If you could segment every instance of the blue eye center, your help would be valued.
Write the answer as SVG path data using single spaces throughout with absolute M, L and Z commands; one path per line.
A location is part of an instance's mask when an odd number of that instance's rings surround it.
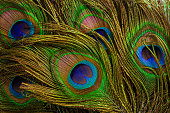
M 153 68 L 157 68 L 159 67 L 153 54 L 152 53 L 154 53 L 155 53 L 156 56 L 161 66 L 163 66 L 165 63 L 164 58 L 166 59 L 165 51 L 163 55 L 163 52 L 160 46 L 155 45 L 151 46 L 153 45 L 148 45 L 147 44 L 148 48 L 144 45 L 142 46 L 140 46 L 137 50 L 137 55 L 139 60 L 143 65 Z M 151 54 L 151 50 L 152 52 Z
M 146 47 L 143 48 L 143 50 L 142 50 L 142 55 L 145 60 L 148 60 L 149 58 L 154 58 L 153 54 L 151 53 L 151 51 L 154 52 L 155 50 L 156 55 L 159 61 L 161 59 L 161 52 L 160 49 L 157 46 L 154 46 L 154 50 L 153 49 L 152 46 L 148 46 L 148 48 Z M 149 49 L 151 50 L 150 52 Z M 148 48 L 150 48 L 148 49 Z
M 71 70 L 69 75 L 68 76 L 67 80 L 70 85 L 76 89 L 80 89 L 79 90 L 88 88 L 94 85 L 97 79 L 97 75 L 98 75 L 97 69 L 94 64 L 86 60 L 84 60 L 75 65 L 75 68 L 74 66 L 72 70 Z
M 98 34 L 100 34 L 101 36 L 104 36 L 109 42 L 112 42 L 110 41 L 110 38 L 113 39 L 113 36 L 110 30 L 105 27 L 100 27 L 100 28 L 95 29 L 94 31 L 96 31 Z M 107 47 L 105 46 L 104 42 L 100 39 L 99 40 L 101 44 L 103 45 L 104 48 L 105 48 L 105 50 L 107 50 Z M 91 35 L 90 36 L 94 39 L 96 40 L 95 36 Z M 111 37 L 109 38 L 109 37 Z
M 17 40 L 22 39 L 24 36 L 29 34 L 30 30 L 29 26 L 24 22 L 20 21 L 22 22 L 18 22 L 14 24 L 11 30 L 11 33 L 13 37 Z
M 12 95 L 17 98 L 24 98 L 23 93 L 22 95 L 21 91 L 20 87 L 22 82 L 23 82 L 27 83 L 28 81 L 24 79 L 19 76 L 16 76 L 12 81 L 9 87 L 9 89 Z
M 95 29 L 97 30 L 93 30 L 95 31 L 106 38 L 108 41 L 109 39 L 107 33 L 102 29 Z
M 85 78 L 83 77 L 88 77 L 88 78 L 92 77 L 93 74 L 92 71 L 89 66 L 88 66 L 84 64 L 80 64 L 76 66 L 75 66 L 70 75 L 72 80 L 76 83 L 81 84 L 85 84 L 87 82 Z
M 15 40 L 20 40 L 24 38 L 34 34 L 34 29 L 33 24 L 29 21 L 25 19 L 21 20 L 20 20 L 14 23 L 9 32 L 9 37 Z

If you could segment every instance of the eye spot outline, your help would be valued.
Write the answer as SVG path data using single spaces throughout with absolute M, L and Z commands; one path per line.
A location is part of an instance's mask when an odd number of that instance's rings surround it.
M 7 96 L 8 99 L 15 104 L 14 104 L 23 106 L 28 104 L 36 99 L 35 98 L 30 98 L 28 101 L 25 102 L 25 103 L 19 103 L 14 100 L 10 96 L 6 91 L 4 88 L 5 88 L 2 83 L 0 79 L 0 85 L 4 93 Z M 14 77 L 13 77 L 14 78 Z M 10 85 L 10 84 L 9 85 Z M 9 87 L 8 87 L 9 88 Z M 9 92 L 10 92 L 10 91 Z M 10 93 L 11 94 L 11 93 Z M 19 98 L 18 99 L 19 99 Z
M 145 76 L 149 78 L 147 79 L 155 79 L 155 77 L 159 77 L 159 75 L 157 75 L 150 73 L 146 72 L 144 69 L 139 66 L 135 59 L 133 55 L 134 55 L 135 51 L 134 50 L 136 44 L 141 37 L 142 36 L 149 32 L 159 36 L 162 41 L 163 39 L 163 43 L 164 42 L 166 46 L 168 46 L 167 42 L 165 40 L 162 35 L 157 32 L 150 29 L 150 28 L 141 33 L 136 39 L 134 43 L 132 45 L 132 40 L 134 36 L 135 36 L 138 31 L 144 28 L 150 26 L 148 27 L 155 28 L 159 31 L 161 31 L 161 33 L 165 34 L 166 38 L 167 36 L 167 34 L 165 30 L 161 27 L 157 25 L 147 22 L 145 23 L 144 23 L 138 27 L 133 29 L 132 31 L 134 32 L 130 33 L 129 33 L 125 36 L 127 36 L 126 40 L 128 44 L 131 44 L 128 46 L 131 46 L 130 52 L 131 52 L 130 56 L 131 56 L 133 62 L 139 71 L 143 73 L 144 75 Z M 168 48 L 167 48 L 168 50 L 170 49 Z M 164 74 L 167 75 L 167 73 Z
M 144 35 L 149 32 L 153 33 L 159 36 L 165 43 L 167 46 L 167 44 L 164 38 L 158 33 L 157 32 L 150 29 L 149 29 L 145 31 L 140 34 L 135 41 L 136 42 L 132 45 L 132 51 L 131 49 L 132 55 L 133 57 L 134 53 L 134 50 L 133 49 L 134 49 L 136 44 L 140 38 Z M 134 58 L 133 61 L 135 61 L 135 65 L 136 63 L 137 65 L 140 70 L 141 70 L 141 69 L 137 63 L 136 62 Z M 146 72 L 147 74 L 147 72 L 142 69 L 142 72 Z M 161 48 L 161 50 L 162 50 L 162 49 Z M 151 75 L 151 74 L 150 73 L 150 75 Z
M 8 8 L 6 9 L 5 9 L 0 12 L 0 17 L 5 11 L 10 10 L 14 10 L 19 11 L 30 16 L 34 19 L 35 19 L 35 20 L 37 23 L 40 29 L 40 34 L 44 34 L 43 33 L 42 27 L 38 20 L 32 13 L 24 11 L 24 10 L 13 8 Z M 2 37 L 5 43 L 10 47 L 11 47 L 11 46 L 5 38 L 1 32 L 1 31 L 0 29 L 0 34 Z M 11 38 L 11 40 L 12 40 L 12 39 Z
M 100 90 L 105 90 L 105 84 L 109 83 L 108 82 L 108 80 L 106 76 L 106 72 L 105 68 L 104 68 L 102 63 L 98 60 L 93 57 L 82 53 L 72 52 L 64 52 L 64 54 L 62 49 L 61 51 L 55 52 L 52 54 L 51 59 L 51 68 L 53 68 L 52 70 L 53 76 L 56 82 L 60 82 L 63 86 L 64 88 L 65 86 L 68 90 L 67 89 L 67 93 L 68 91 L 71 96 L 72 94 L 77 97 L 87 96 L 91 95 L 91 96 L 96 93 Z M 98 70 L 100 71 L 99 73 L 103 76 L 99 76 L 100 79 L 101 77 L 101 81 L 98 82 L 100 83 L 93 85 L 95 86 L 91 86 L 94 88 L 96 89 L 90 90 L 88 89 L 90 88 L 79 90 L 74 88 L 73 87 L 74 91 L 71 89 L 70 88 L 70 86 L 72 87 L 71 85 L 67 86 L 62 78 L 62 75 L 61 75 L 57 66 L 59 62 L 60 59 L 66 55 L 71 55 L 69 54 L 76 55 L 81 55 L 81 56 L 89 58 L 95 61 L 100 67 L 102 71 Z M 59 53 L 61 52 L 62 54 L 55 58 L 55 56 Z M 78 91 L 79 93 L 76 92 Z M 67 82 L 67 79 L 66 80 Z

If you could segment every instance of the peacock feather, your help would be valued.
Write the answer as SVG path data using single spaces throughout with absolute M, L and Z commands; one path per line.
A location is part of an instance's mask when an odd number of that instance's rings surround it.
M 155 112 L 165 113 L 169 111 L 169 88 L 170 68 L 170 52 L 169 47 L 170 43 L 169 16 L 169 1 L 131 0 L 41 0 L 1 0 L 0 3 L 0 83 L 0 111 L 5 112 L 96 112 L 132 112 L 136 113 L 141 112 Z

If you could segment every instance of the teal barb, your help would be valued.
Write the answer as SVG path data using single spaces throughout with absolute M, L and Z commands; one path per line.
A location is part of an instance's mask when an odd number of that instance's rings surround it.
M 169 112 L 169 91 L 170 69 L 170 36 L 168 15 L 169 1 L 157 0 L 66 0 L 4 0 L 0 2 L 0 112 L 19 112 L 32 113 L 36 112 L 61 113 L 82 113 L 105 112 L 112 113 L 117 112 L 126 113 L 137 113 L 141 112 L 148 113 L 152 113 L 156 112 L 165 113 Z

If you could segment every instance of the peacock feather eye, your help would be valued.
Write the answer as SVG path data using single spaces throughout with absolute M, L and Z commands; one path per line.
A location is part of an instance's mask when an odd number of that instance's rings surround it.
M 66 85 L 66 88 L 67 86 L 69 90 L 76 94 L 83 95 L 87 94 L 96 90 L 100 87 L 102 80 L 103 76 L 105 75 L 104 70 L 101 64 L 95 59 L 88 55 L 82 53 L 72 52 L 67 52 L 63 53 L 61 52 L 57 52 L 59 53 L 55 54 L 52 60 L 52 65 L 54 73 L 55 78 L 59 81 Z
M 27 112 L 31 113 L 38 112 L 64 112 L 68 113 L 87 112 L 124 112 L 134 113 L 143 112 L 159 112 L 163 113 L 169 111 L 169 99 L 170 59 L 170 52 L 169 47 L 170 43 L 169 19 L 167 19 L 169 15 L 169 4 L 168 0 L 140 0 L 0 0 L 0 112 Z
M 153 25 L 149 27 L 148 28 L 148 24 L 144 25 L 144 27 L 140 27 L 142 28 L 138 30 L 140 31 L 144 31 L 139 35 L 134 35 L 137 37 L 134 44 L 132 44 L 133 52 L 132 50 L 133 57 L 136 62 L 140 68 L 144 68 L 141 70 L 143 70 L 148 73 L 153 74 L 153 70 L 157 71 L 161 68 L 160 67 L 164 68 L 166 65 L 168 52 L 169 50 L 167 44 L 167 33 L 162 30 L 164 29 L 160 30 L 161 29 L 159 26 Z M 152 70 L 152 71 L 150 70 L 151 68 Z M 164 71 L 166 70 L 164 69 L 163 69 Z
M 12 79 L 5 80 L 5 77 L 4 80 L 2 80 L 1 81 L 2 84 L 2 81 L 4 81 L 6 82 L 3 82 L 2 87 L 2 88 L 9 99 L 11 99 L 14 103 L 22 105 L 23 104 L 28 103 L 33 99 L 30 97 L 26 97 L 26 92 L 24 92 L 20 89 L 21 83 L 29 83 L 29 81 L 20 76 L 16 76 L 14 77 L 10 78 Z
M 10 47 L 13 42 L 20 40 L 24 38 L 32 37 L 33 35 L 38 34 L 42 34 L 41 26 L 40 23 L 43 23 L 44 19 L 43 18 L 43 14 L 37 12 L 32 10 L 33 9 L 34 9 L 38 11 L 40 10 L 36 7 L 31 5 L 22 4 L 24 5 L 20 5 L 13 3 L 7 2 L 1 2 L 0 17 L 0 34 L 1 42 L 4 46 L 5 47 Z

